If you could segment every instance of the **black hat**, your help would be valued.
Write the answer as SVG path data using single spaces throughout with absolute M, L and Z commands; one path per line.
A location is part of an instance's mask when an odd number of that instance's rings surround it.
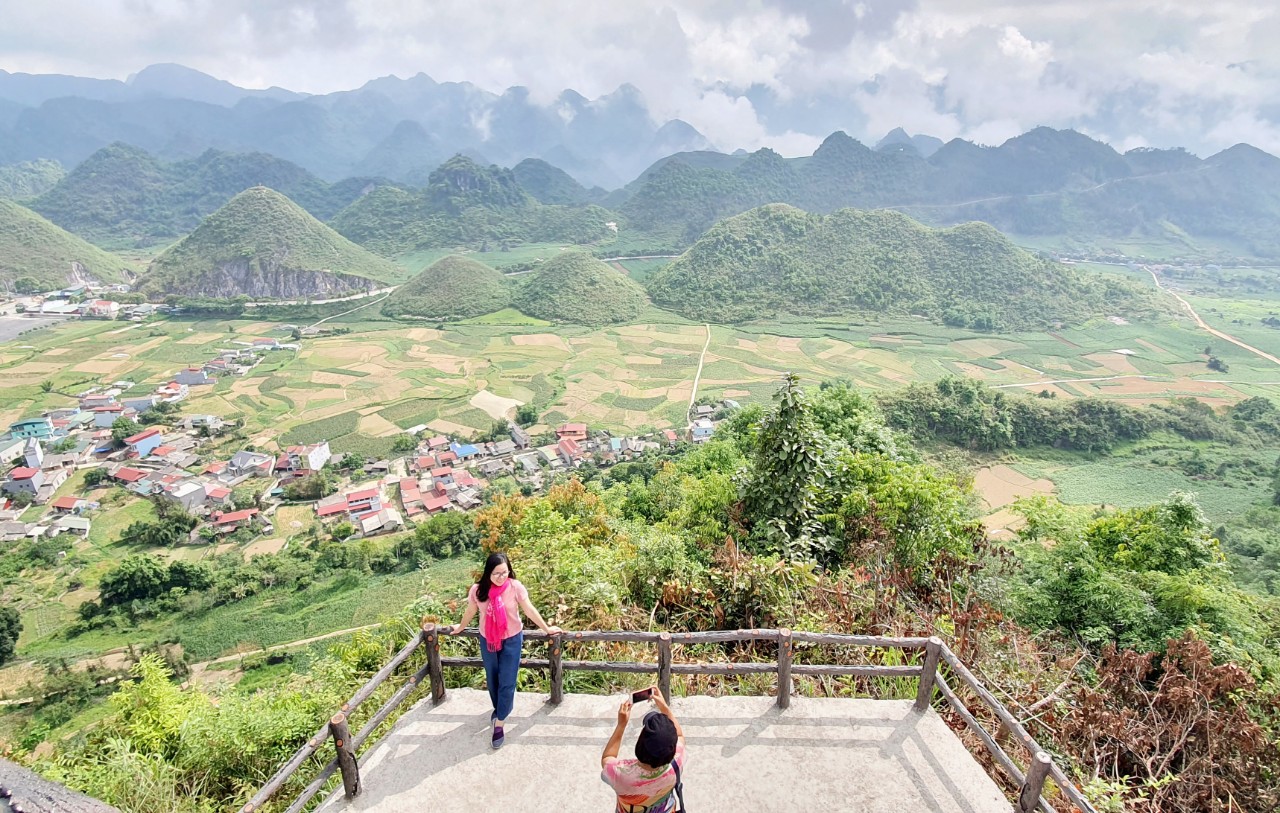
M 675 756 L 677 743 L 677 735 L 674 723 L 663 713 L 655 710 L 647 713 L 643 719 L 643 727 L 635 744 L 635 755 L 640 762 L 652 767 L 657 767 L 669 764 Z

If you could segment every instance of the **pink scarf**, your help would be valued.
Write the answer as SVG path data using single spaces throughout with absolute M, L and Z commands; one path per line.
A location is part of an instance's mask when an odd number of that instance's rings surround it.
M 512 581 L 509 577 L 500 587 L 491 584 L 482 626 L 482 633 L 489 651 L 496 652 L 500 650 L 507 633 L 509 621 L 504 602 L 503 596 Z

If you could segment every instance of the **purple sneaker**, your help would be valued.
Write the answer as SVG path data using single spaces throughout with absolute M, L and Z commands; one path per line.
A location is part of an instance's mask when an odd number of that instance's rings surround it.
M 493 728 L 491 745 L 494 750 L 500 749 L 504 743 L 504 731 L 503 726 L 496 725 L 496 720 Z

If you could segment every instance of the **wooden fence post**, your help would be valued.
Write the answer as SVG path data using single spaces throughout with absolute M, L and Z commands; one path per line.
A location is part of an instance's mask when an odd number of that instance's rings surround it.
M 1052 761 L 1050 755 L 1042 751 L 1038 751 L 1033 756 L 1020 791 L 1017 809 L 1018 813 L 1034 813 L 1038 808 L 1045 781 L 1049 773 Z
M 562 649 L 563 645 L 561 635 L 557 633 L 549 636 L 550 684 L 550 704 L 559 705 L 563 700 L 563 680 L 564 674 Z
M 445 698 L 445 688 L 439 648 L 439 632 L 437 626 L 433 623 L 423 624 L 423 632 L 427 654 L 429 674 L 433 704 L 439 704 Z
M 930 707 L 935 685 L 935 678 L 943 644 L 941 639 L 935 636 L 929 639 L 925 647 L 925 657 L 919 681 L 917 696 L 913 708 L 917 712 L 924 712 Z
M 360 792 L 360 782 L 358 766 L 351 741 L 351 736 L 345 712 L 339 712 L 331 718 L 329 726 L 337 754 L 337 759 L 342 778 L 346 798 L 351 799 Z
M 664 631 L 659 634 L 658 641 L 658 686 L 663 697 L 668 703 L 671 699 L 672 649 L 671 636 L 669 632 Z
M 786 628 L 779 630 L 778 647 L 778 669 L 777 706 L 783 710 L 789 707 L 792 685 L 791 669 L 792 665 L 792 632 Z

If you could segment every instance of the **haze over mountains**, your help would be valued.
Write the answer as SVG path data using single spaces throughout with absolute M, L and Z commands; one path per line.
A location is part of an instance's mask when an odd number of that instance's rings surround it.
M 360 174 L 377 174 L 408 182 L 421 182 L 434 167 L 459 151 L 510 167 L 529 157 L 543 158 L 591 185 L 618 187 L 659 157 L 678 151 L 711 148 L 709 141 L 683 121 L 655 122 L 638 91 L 627 84 L 593 101 L 567 89 L 548 107 L 534 102 L 525 88 L 515 87 L 497 95 L 467 83 L 439 83 L 422 73 L 408 79 L 388 77 L 372 80 L 357 90 L 310 96 L 279 89 L 247 90 L 176 64 L 148 67 L 125 82 L 53 75 L 0 74 L 0 165 L 48 157 L 71 167 L 108 144 L 121 140 L 168 160 L 192 158 L 210 148 L 241 152 L 264 152 L 289 160 L 329 181 Z

